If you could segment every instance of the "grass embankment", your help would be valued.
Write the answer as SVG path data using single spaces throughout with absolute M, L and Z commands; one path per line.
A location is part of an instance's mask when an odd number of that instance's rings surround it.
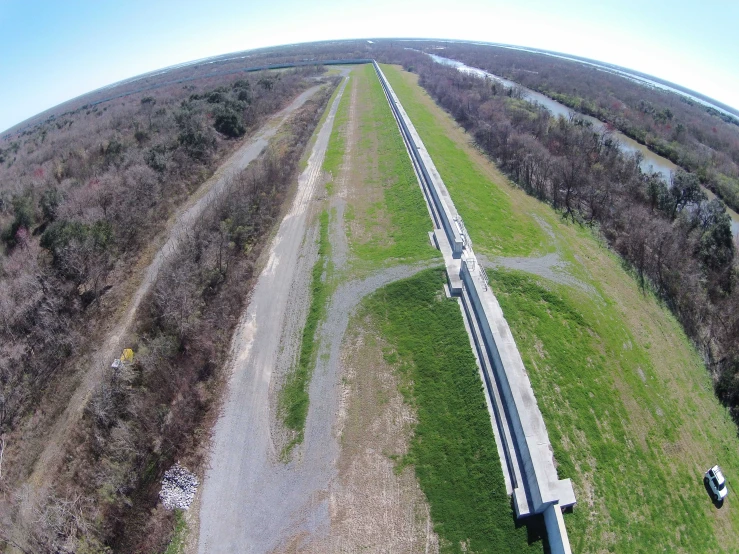
M 176 510 L 175 515 L 175 525 L 172 538 L 163 554 L 181 554 L 184 550 L 187 537 L 188 528 L 185 519 L 184 512 L 180 510 Z
M 326 184 L 327 194 L 333 194 L 334 180 L 338 174 L 341 167 L 346 146 L 346 129 L 349 113 L 350 96 L 349 91 L 352 84 L 352 76 L 347 77 L 347 84 L 336 112 L 332 131 L 322 167 L 322 170 L 331 175 L 332 179 Z
M 718 421 L 709 422 L 709 429 L 700 429 L 706 407 L 705 379 L 674 383 L 694 389 L 680 400 L 658 374 L 649 355 L 651 344 L 641 344 L 619 312 L 623 307 L 613 302 L 599 302 L 564 287 L 544 287 L 531 276 L 520 272 L 490 272 L 491 281 L 521 351 L 548 428 L 561 475 L 572 477 L 577 484 L 579 505 L 566 520 L 574 551 L 591 552 L 606 548 L 616 552 L 650 552 L 665 551 L 708 552 L 721 550 L 711 521 L 714 516 L 697 468 L 692 471 L 680 459 L 690 454 L 685 449 L 704 448 L 706 457 L 731 455 L 731 437 L 715 436 L 716 427 L 727 427 L 728 417 L 714 409 Z
M 588 287 L 563 286 L 543 278 L 520 272 L 490 271 L 491 284 L 501 304 L 524 361 L 548 429 L 557 460 L 560 477 L 571 477 L 579 503 L 565 519 L 574 552 L 739 552 L 739 514 L 731 495 L 720 509 L 713 506 L 702 484 L 702 472 L 715 463 L 721 464 L 730 480 L 739 473 L 739 447 L 734 424 L 714 396 L 708 372 L 673 316 L 650 295 L 641 290 L 633 277 L 623 268 L 618 258 L 599 243 L 587 229 L 564 223 L 551 208 L 526 195 L 501 176 L 493 184 L 510 203 L 509 219 L 529 221 L 532 214 L 551 225 L 552 242 L 566 268 Z M 425 142 L 428 130 L 448 129 L 454 123 L 415 83 L 415 76 L 390 67 L 386 73 L 404 103 L 427 111 L 425 125 L 416 124 Z M 495 223 L 490 221 L 493 231 L 479 236 L 469 225 L 477 251 L 497 249 Z M 495 210 L 496 195 L 482 196 L 479 211 Z M 454 141 L 474 159 L 468 136 Z M 459 204 L 457 189 L 449 188 L 455 202 Z
M 481 154 L 467 145 L 470 139 L 451 119 L 439 119 L 434 109 L 439 110 L 431 98 L 420 90 L 412 80 L 412 76 L 393 66 L 381 65 L 382 69 L 422 139 L 454 201 L 456 207 L 474 241 L 477 252 L 493 255 L 523 256 L 550 251 L 548 239 L 534 219 L 511 200 L 510 195 L 495 184 L 500 175 L 490 164 L 486 164 Z
M 393 347 L 385 352 L 385 360 L 396 366 L 401 382 L 401 392 L 417 413 L 417 423 L 408 453 L 398 464 L 413 465 L 421 487 L 428 499 L 432 518 L 443 552 L 514 553 L 542 551 L 542 542 L 536 539 L 529 545 L 526 527 L 517 527 L 514 521 L 510 501 L 507 495 L 475 359 L 471 350 L 457 302 L 446 298 L 442 291 L 444 277 L 441 269 L 426 270 L 413 278 L 388 285 L 364 301 L 363 307 L 371 314 L 383 337 Z
M 400 263 L 411 263 L 440 256 L 430 245 L 427 232 L 433 229 L 422 194 L 391 111 L 372 66 L 368 64 L 355 71 L 356 80 L 355 127 L 350 144 L 332 139 L 327 160 L 341 159 L 346 148 L 351 156 L 347 185 L 346 229 L 353 269 L 359 272 L 366 272 Z M 344 100 L 348 103 L 351 95 L 348 88 Z
M 325 211 L 320 214 L 319 223 L 319 235 L 318 258 L 312 270 L 310 289 L 310 304 L 300 346 L 300 351 L 296 367 L 292 370 L 280 392 L 279 401 L 279 408 L 286 427 L 295 432 L 295 436 L 285 449 L 286 454 L 293 446 L 302 442 L 309 401 L 308 386 L 315 363 L 317 347 L 316 334 L 319 323 L 324 316 L 329 295 L 327 280 L 330 265 L 329 258 L 330 248 L 328 234 L 328 213 Z

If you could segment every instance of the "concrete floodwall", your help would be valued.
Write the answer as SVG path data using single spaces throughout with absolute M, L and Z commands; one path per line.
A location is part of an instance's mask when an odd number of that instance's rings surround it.
M 464 259 L 461 264 L 461 278 L 472 305 L 472 310 L 476 319 L 505 407 L 508 423 L 515 445 L 515 453 L 522 469 L 528 506 L 532 513 L 542 513 L 550 503 L 558 503 L 563 506 L 575 505 L 575 496 L 569 479 L 560 480 L 557 475 L 547 431 L 519 352 L 497 300 L 478 274 L 473 274 Z M 513 491 L 518 494 L 524 491 Z
M 543 501 L 533 462 L 526 438 L 526 434 L 508 376 L 505 370 L 499 349 L 495 339 L 488 315 L 483 305 L 477 285 L 467 263 L 463 261 L 461 271 L 462 281 L 472 305 L 472 311 L 482 335 L 482 341 L 488 357 L 491 362 L 497 384 L 505 405 L 509 427 L 513 435 L 517 457 L 520 465 L 524 472 L 525 483 L 519 483 L 516 489 L 526 486 L 524 491 L 518 491 L 518 495 L 525 494 L 528 498 L 527 503 L 529 509 L 534 512 L 543 505 Z M 520 513 L 519 508 L 524 502 L 514 502 L 518 517 L 529 513 Z
M 478 360 L 492 417 L 495 421 L 494 430 L 508 490 L 512 494 L 517 516 L 524 517 L 534 513 L 544 515 L 551 551 L 557 554 L 570 554 L 570 547 L 560 508 L 575 505 L 575 498 L 570 479 L 558 479 L 551 446 L 545 425 L 519 352 L 499 304 L 489 287 L 485 271 L 477 262 L 469 240 L 462 236 L 463 227 L 453 202 L 421 139 L 376 61 L 374 66 L 409 153 L 421 186 L 429 202 L 433 216 L 440 224 L 433 234 L 435 242 L 444 256 L 451 293 L 461 297 L 461 306 Z
M 454 220 L 455 216 L 454 211 L 441 195 L 447 191 L 445 187 L 413 125 L 381 70 L 375 61 L 373 64 L 392 111 L 398 123 L 415 165 L 419 171 L 423 186 L 433 201 L 434 207 L 439 216 L 441 225 L 452 248 L 453 257 L 460 258 L 464 246 L 464 241 Z
M 572 554 L 568 536 L 562 512 L 560 506 L 556 504 L 550 504 L 544 512 L 544 517 L 551 554 Z

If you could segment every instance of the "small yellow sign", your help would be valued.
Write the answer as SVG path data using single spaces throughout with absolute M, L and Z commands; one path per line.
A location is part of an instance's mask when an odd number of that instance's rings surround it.
M 134 354 L 132 349 L 124 349 L 121 357 L 121 361 L 123 362 L 132 363 L 134 358 Z

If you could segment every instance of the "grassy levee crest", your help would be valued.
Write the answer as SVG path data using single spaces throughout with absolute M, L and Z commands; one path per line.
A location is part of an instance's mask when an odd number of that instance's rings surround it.
M 441 290 L 445 279 L 442 270 L 432 268 L 412 278 L 386 286 L 364 301 L 364 308 L 370 312 L 381 334 L 392 347 L 385 350 L 385 360 L 396 367 L 405 400 L 415 408 L 417 419 L 408 454 L 397 461 L 400 467 L 413 465 L 421 487 L 429 501 L 434 528 L 439 537 L 442 552 L 474 552 L 507 553 L 542 552 L 542 521 L 534 515 L 528 521 L 528 526 L 516 522 L 506 489 L 476 363 L 457 302 L 446 298 Z
M 520 258 L 491 257 L 488 275 L 521 353 L 549 433 L 561 478 L 572 478 L 579 504 L 565 517 L 573 552 L 736 552 L 739 548 L 739 514 L 730 498 L 721 507 L 713 506 L 702 484 L 703 471 L 718 462 L 730 476 L 739 474 L 739 455 L 735 428 L 728 412 L 713 395 L 712 384 L 701 359 L 672 314 L 624 268 L 619 258 L 605 247 L 589 229 L 564 221 L 554 210 L 514 187 L 470 145 L 470 138 L 416 85 L 416 77 L 390 65 L 383 69 L 417 127 L 443 177 L 447 179 L 445 160 L 450 154 L 437 156 L 431 146 L 444 129 L 451 138 L 447 150 L 467 150 L 470 161 L 494 178 L 490 185 L 500 193 L 480 196 L 479 213 L 495 212 L 498 195 L 505 198 L 510 208 L 499 220 L 484 223 L 487 233 L 477 234 L 460 206 L 478 252 L 500 253 L 506 232 L 530 220 L 550 236 L 538 253 L 549 252 L 557 258 L 556 268 L 546 272 L 529 263 L 529 272 L 502 269 L 509 263 L 515 268 Z M 448 186 L 456 204 L 464 190 Z

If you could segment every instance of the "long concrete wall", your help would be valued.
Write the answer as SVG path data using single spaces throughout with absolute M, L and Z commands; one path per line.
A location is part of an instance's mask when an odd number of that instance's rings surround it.
M 374 66 L 384 90 L 389 103 L 399 125 L 413 162 L 420 172 L 421 184 L 431 198 L 435 209 L 440 217 L 439 223 L 445 232 L 448 241 L 452 248 L 453 258 L 460 258 L 464 246 L 464 242 L 459 228 L 455 222 L 458 216 L 443 182 L 418 134 L 397 97 L 387 81 L 378 64 L 375 61 Z
M 499 304 L 489 286 L 485 272 L 477 262 L 471 243 L 446 187 L 408 116 L 377 63 L 373 63 L 401 132 L 425 194 L 432 202 L 442 231 L 433 234 L 445 260 L 451 293 L 460 297 L 461 305 L 478 359 L 492 417 L 495 421 L 495 436 L 509 492 L 513 495 L 517 516 L 524 517 L 533 513 L 543 513 L 552 552 L 569 554 L 570 548 L 561 508 L 576 504 L 571 481 L 558 478 L 548 434 L 521 357 Z

